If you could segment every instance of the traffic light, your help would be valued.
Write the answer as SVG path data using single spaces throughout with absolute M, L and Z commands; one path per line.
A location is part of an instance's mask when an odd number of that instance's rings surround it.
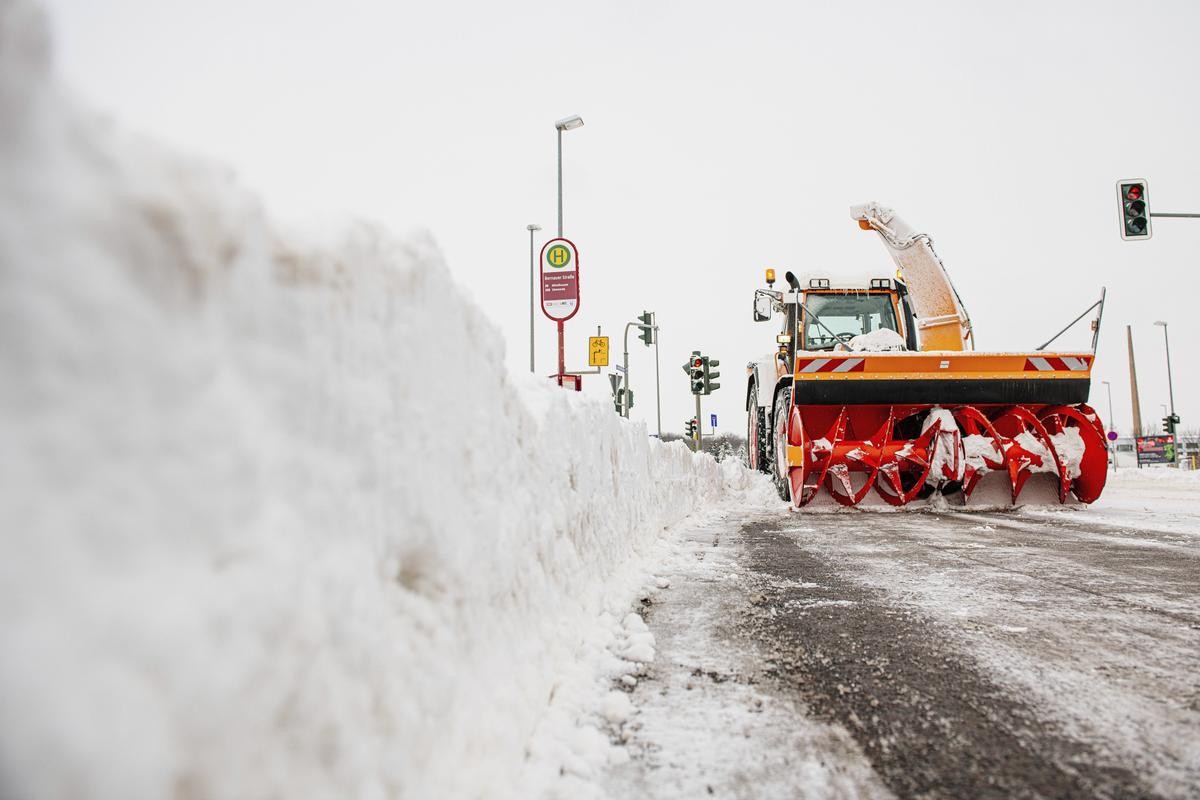
M 618 414 L 622 414 L 633 407 L 634 403 L 634 392 L 630 389 L 618 388 L 613 395 L 614 406 Z M 627 397 L 627 405 L 624 399 Z
M 704 392 L 706 395 L 719 388 L 721 384 L 714 380 L 720 377 L 720 372 L 712 368 L 719 366 L 719 360 L 706 357 L 704 359 Z
M 640 323 L 639 326 L 640 330 L 639 337 L 647 347 L 655 343 L 656 339 L 655 324 L 655 316 L 654 312 L 644 312 L 638 318 Z
M 1180 417 L 1176 414 L 1170 414 L 1163 418 L 1163 432 L 1170 435 L 1174 435 L 1176 433 L 1176 429 L 1180 421 Z
M 685 433 L 689 439 L 694 439 L 698 423 L 696 418 L 691 418 L 685 422 Z
M 685 365 L 685 371 L 689 373 L 690 385 L 692 394 L 704 394 L 705 380 L 704 375 L 706 358 L 701 355 L 699 351 L 693 351 L 691 359 L 688 365 Z
M 1162 431 L 1166 434 L 1173 434 L 1172 425 L 1170 416 L 1162 418 Z
M 1152 234 L 1148 204 L 1146 180 L 1132 179 L 1118 183 L 1118 188 L 1122 227 L 1121 234 L 1123 239 L 1149 239 Z

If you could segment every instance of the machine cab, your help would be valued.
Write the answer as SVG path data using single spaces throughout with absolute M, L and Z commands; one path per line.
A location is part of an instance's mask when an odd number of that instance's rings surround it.
M 806 351 L 845 350 L 850 339 L 888 329 L 904 338 L 904 328 L 901 322 L 896 292 L 886 289 L 810 289 L 802 292 L 799 306 L 800 324 L 799 349 Z
M 756 290 L 754 316 L 755 321 L 768 321 L 775 311 L 782 314 L 782 326 L 777 338 L 776 369 L 780 376 L 789 374 L 797 352 L 846 351 L 850 341 L 856 337 L 887 331 L 897 335 L 888 337 L 898 345 L 902 341 L 904 346 L 895 349 L 917 350 L 916 328 L 903 282 L 889 278 L 863 278 L 850 282 L 833 283 L 827 278 L 807 278 L 803 282 L 787 271 L 786 280 L 789 291 L 776 291 L 770 288 Z M 774 270 L 767 270 L 767 286 L 774 286 Z

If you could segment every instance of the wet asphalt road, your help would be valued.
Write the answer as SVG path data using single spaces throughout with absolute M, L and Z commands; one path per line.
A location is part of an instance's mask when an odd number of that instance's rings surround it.
M 1200 537 L 1186 503 L 1177 515 L 1143 515 L 1142 510 L 978 513 L 755 513 L 711 523 L 690 533 L 670 575 L 672 587 L 647 601 L 644 614 L 660 650 L 653 667 L 630 693 L 639 715 L 621 733 L 631 756 L 606 782 L 611 797 L 852 798 L 1200 798 Z
M 740 558 L 757 592 L 745 614 L 747 625 L 769 654 L 765 671 L 779 690 L 799 698 L 813 718 L 842 725 L 853 737 L 887 788 L 902 798 L 1133 798 L 1200 797 L 1200 563 L 1193 538 L 1099 524 L 1082 513 L 1035 517 L 1000 513 L 891 515 L 837 514 L 751 522 L 740 529 Z

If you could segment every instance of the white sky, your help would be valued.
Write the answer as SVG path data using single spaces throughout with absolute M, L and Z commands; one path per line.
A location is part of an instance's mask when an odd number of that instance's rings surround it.
M 1155 220 L 1153 240 L 1127 243 L 1118 237 L 1116 180 L 1146 177 L 1151 210 L 1200 212 L 1200 117 L 1194 80 L 1200 72 L 1200 4 L 1189 2 L 820 3 L 574 2 L 443 3 L 271 0 L 50 0 L 60 72 L 81 94 L 131 127 L 233 165 L 279 219 L 322 225 L 360 215 L 399 231 L 428 227 L 441 244 L 452 270 L 505 332 L 511 367 L 528 370 L 528 222 L 555 229 L 555 119 L 580 113 L 587 125 L 565 135 L 565 234 L 580 246 L 582 309 L 567 327 L 568 366 L 586 366 L 586 337 L 602 324 L 619 359 L 621 328 L 644 309 L 656 310 L 662 330 L 663 430 L 679 432 L 694 408 L 680 365 L 694 347 L 721 359 L 722 388 L 704 403 L 726 430 L 744 431 L 744 364 L 772 348 L 776 326 L 751 322 L 751 298 L 766 266 L 797 271 L 891 270 L 882 245 L 848 219 L 849 204 L 877 199 L 932 236 L 975 323 L 980 350 L 1034 348 L 1091 303 L 1107 284 L 1109 300 L 1094 377 L 1093 405 L 1108 419 L 1103 380 L 1111 380 L 1118 429 L 1131 427 L 1124 325 L 1133 325 L 1144 420 L 1160 418 L 1168 391 L 1159 318 L 1170 323 L 1176 404 L 1185 428 L 1200 426 L 1200 380 L 1194 367 L 1200 334 L 1200 220 Z M 630 336 L 636 416 L 654 422 L 653 353 Z M 538 372 L 553 372 L 554 327 L 537 312 Z M 608 379 L 591 375 L 584 390 L 608 396 Z M 1088 341 L 1081 325 L 1070 346 Z

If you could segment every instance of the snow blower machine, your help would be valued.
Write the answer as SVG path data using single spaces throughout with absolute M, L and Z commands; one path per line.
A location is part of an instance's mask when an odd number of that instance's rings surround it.
M 766 270 L 767 288 L 755 290 L 754 319 L 760 322 L 783 316 L 775 352 L 747 366 L 748 456 L 750 467 L 771 475 L 782 497 L 796 507 L 840 504 L 846 506 L 903 506 L 917 501 L 992 508 L 1023 503 L 1091 503 L 1099 497 L 1107 476 L 1108 452 L 1101 420 L 1086 403 L 1105 294 L 1048 342 L 1029 352 L 976 352 L 969 317 L 929 237 L 912 229 L 890 209 L 871 203 L 850 209 L 861 228 L 879 235 L 895 265 L 852 281 L 824 275 L 798 277 L 787 271 L 785 290 L 776 292 L 774 270 Z M 1045 348 L 1092 312 L 1090 352 L 1048 352 Z

